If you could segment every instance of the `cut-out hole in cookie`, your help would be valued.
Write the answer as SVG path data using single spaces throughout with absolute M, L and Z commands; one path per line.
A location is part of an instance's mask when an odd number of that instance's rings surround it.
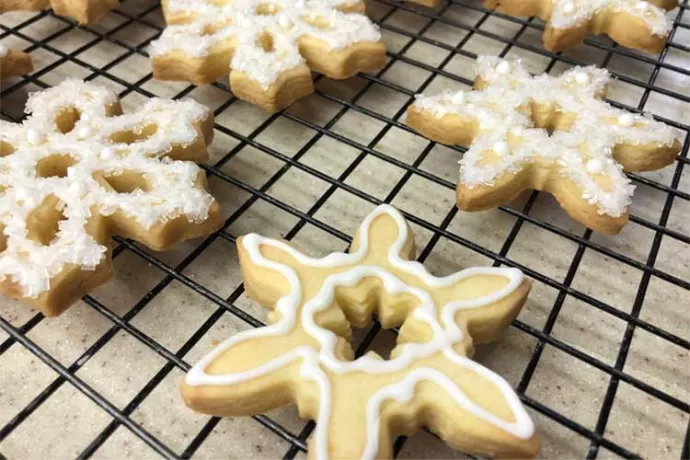
M 151 187 L 149 183 L 146 179 L 143 173 L 132 171 L 124 171 L 119 174 L 105 175 L 104 178 L 113 189 L 119 193 L 131 193 L 136 190 L 140 190 L 147 192 L 151 190 Z
M 7 244 L 8 238 L 4 231 L 5 228 L 4 225 L 0 224 L 0 253 L 4 252 L 7 248 Z
M 55 154 L 42 158 L 36 165 L 36 172 L 38 177 L 47 178 L 54 177 L 58 177 L 62 178 L 67 176 L 67 169 L 77 163 L 76 159 L 70 155 L 62 154 Z
M 0 157 L 4 157 L 9 155 L 15 152 L 15 148 L 10 144 L 4 141 L 0 141 Z
M 268 32 L 263 32 L 257 39 L 257 45 L 261 47 L 265 51 L 263 52 L 269 53 L 275 51 L 275 45 L 273 36 Z
M 308 14 L 310 15 L 305 15 L 300 18 L 304 21 L 313 26 L 322 29 L 327 29 L 332 28 L 332 24 L 328 19 L 318 15 L 314 14 Z
M 211 36 L 216 34 L 220 30 L 230 25 L 232 23 L 229 21 L 223 21 L 218 23 L 208 24 L 204 26 L 201 35 L 204 36 Z
M 27 234 L 27 238 L 39 244 L 46 246 L 50 244 L 55 238 L 58 232 L 60 222 L 66 220 L 62 210 L 61 202 L 55 195 L 48 195 L 41 204 L 29 213 L 26 220 Z
M 149 124 L 138 130 L 129 130 L 116 133 L 110 136 L 110 140 L 115 143 L 132 144 L 138 142 L 144 141 L 155 135 L 158 130 L 158 126 L 154 124 Z
M 81 114 L 76 108 L 70 107 L 60 111 L 55 120 L 58 128 L 61 133 L 66 134 L 72 131 L 79 120 L 80 120 Z
M 280 8 L 276 5 L 271 3 L 260 3 L 256 8 L 256 13 L 259 15 L 274 15 L 278 13 Z

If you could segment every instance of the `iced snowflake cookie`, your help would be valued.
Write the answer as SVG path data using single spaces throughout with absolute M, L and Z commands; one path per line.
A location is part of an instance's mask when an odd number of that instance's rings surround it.
M 4 45 L 0 44 L 0 80 L 1 80 L 27 74 L 33 71 L 33 64 L 29 55 L 23 52 L 11 50 Z
M 365 219 L 355 236 L 350 253 L 333 253 L 323 258 L 311 258 L 286 243 L 252 234 L 240 238 L 237 243 L 245 287 L 250 297 L 271 310 L 268 326 L 237 334 L 220 345 L 191 369 L 181 387 L 184 400 L 192 409 L 209 414 L 241 416 L 260 413 L 295 402 L 301 415 L 317 421 L 315 432 L 310 438 L 309 457 L 321 459 L 392 458 L 395 436 L 412 434 L 420 424 L 427 426 L 450 445 L 466 452 L 481 452 L 506 457 L 532 457 L 538 452 L 539 442 L 533 423 L 509 384 L 497 374 L 469 359 L 474 344 L 495 340 L 519 312 L 532 286 L 519 270 L 507 268 L 470 268 L 439 279 L 414 260 L 414 240 L 412 232 L 398 210 L 382 204 Z M 351 343 L 351 325 L 366 327 L 375 313 L 385 329 L 401 325 L 396 347 L 387 360 L 372 352 L 355 360 Z
M 118 6 L 118 0 L 0 0 L 0 12 L 15 11 L 40 11 L 49 7 L 53 8 L 55 14 L 68 17 L 77 21 L 81 24 L 91 24 L 96 22 L 102 18 L 107 12 Z
M 671 29 L 671 21 L 666 15 L 666 11 L 674 9 L 677 5 L 677 0 L 652 0 L 648 1 L 632 0 L 485 0 L 486 6 L 508 14 L 520 16 L 539 16 L 546 24 L 543 38 L 545 48 L 554 51 L 559 51 L 582 43 L 587 34 L 605 34 L 621 45 L 657 54 L 663 49 Z
M 207 84 L 230 72 L 230 84 L 235 96 L 274 112 L 314 92 L 310 69 L 335 79 L 344 79 L 361 72 L 377 70 L 385 64 L 385 48 L 378 29 L 364 14 L 365 4 L 360 0 L 164 0 L 165 15 L 169 25 L 150 49 L 155 77 L 159 79 L 188 81 L 198 84 Z
M 557 77 L 546 75 L 532 77 L 518 61 L 504 60 L 494 57 L 479 57 L 474 92 L 448 92 L 435 96 L 418 96 L 416 101 L 408 110 L 408 124 L 428 138 L 446 144 L 470 145 L 461 162 L 457 193 L 458 206 L 465 211 L 477 211 L 493 208 L 512 200 L 524 190 L 535 189 L 552 193 L 569 216 L 590 228 L 603 233 L 617 234 L 627 222 L 634 187 L 623 172 L 656 170 L 673 163 L 681 145 L 676 134 L 671 128 L 648 117 L 613 108 L 603 100 L 609 76 L 608 71 L 594 67 L 574 68 Z
M 164 250 L 176 242 L 209 233 L 218 228 L 222 221 L 217 202 L 206 192 L 206 176 L 195 163 L 207 160 L 206 145 L 212 141 L 212 117 L 207 108 L 195 102 L 151 99 L 137 113 L 122 115 L 117 95 L 102 87 L 76 80 L 68 80 L 56 87 L 32 94 L 27 104 L 28 119 L 21 124 L 0 121 L 0 292 L 30 303 L 49 317 L 59 314 L 88 292 L 112 278 L 110 235 L 119 235 L 137 240 L 156 250 Z

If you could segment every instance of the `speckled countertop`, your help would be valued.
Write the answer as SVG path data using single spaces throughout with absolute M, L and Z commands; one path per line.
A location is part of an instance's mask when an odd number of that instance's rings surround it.
M 0 458 L 71 458 L 83 453 L 99 458 L 146 458 L 162 456 L 150 443 L 169 455 L 191 454 L 196 458 L 278 458 L 290 451 L 290 442 L 254 418 L 211 419 L 186 409 L 177 389 L 185 364 L 194 363 L 220 341 L 251 326 L 230 311 L 228 305 L 265 320 L 265 312 L 236 288 L 242 283 L 232 238 L 254 230 L 270 236 L 289 235 L 295 243 L 317 255 L 348 246 L 337 234 L 350 235 L 374 205 L 350 189 L 392 204 L 449 232 L 436 240 L 430 230 L 414 224 L 418 248 L 426 248 L 424 264 L 438 276 L 476 265 L 490 265 L 494 254 L 503 254 L 535 277 L 533 291 L 517 322 L 497 344 L 478 347 L 475 358 L 524 390 L 543 441 L 543 458 L 579 458 L 587 455 L 593 430 L 605 441 L 647 458 L 679 458 L 689 421 L 690 379 L 690 292 L 673 279 L 690 282 L 690 173 L 676 164 L 658 172 L 640 174 L 632 207 L 633 221 L 616 237 L 593 234 L 566 216 L 548 194 L 523 195 L 505 210 L 452 214 L 455 192 L 445 184 L 456 181 L 458 151 L 431 143 L 387 119 L 403 120 L 404 108 L 424 84 L 426 93 L 467 86 L 453 75 L 472 80 L 472 54 L 503 54 L 522 57 L 531 71 L 542 72 L 553 60 L 541 47 L 540 31 L 529 24 L 485 13 L 476 2 L 465 0 L 438 9 L 444 20 L 434 20 L 436 12 L 378 0 L 369 2 L 369 15 L 381 21 L 393 62 L 380 76 L 336 82 L 318 79 L 318 93 L 291 107 L 286 115 L 271 116 L 215 87 L 191 88 L 187 95 L 216 109 L 218 127 L 209 162 L 231 180 L 212 173 L 209 184 L 231 222 L 224 237 L 185 242 L 162 254 L 133 245 L 115 252 L 116 279 L 57 319 L 46 319 L 13 300 L 0 299 L 0 423 Z M 151 80 L 148 58 L 139 53 L 164 23 L 154 0 L 129 0 L 97 25 L 79 29 L 50 14 L 7 14 L 0 16 L 2 44 L 21 49 L 32 47 L 40 82 L 52 86 L 66 77 L 87 77 L 106 66 L 94 80 L 122 93 L 126 111 L 147 99 L 127 84 L 157 96 L 176 97 L 189 86 Z M 690 95 L 690 76 L 672 68 L 690 69 L 690 13 L 685 12 L 663 62 L 671 66 L 655 72 L 653 57 L 615 48 L 604 37 L 564 54 L 550 71 L 558 74 L 571 61 L 602 65 L 641 84 L 613 81 L 609 99 L 659 115 L 686 127 L 690 124 L 690 103 L 672 94 Z M 401 458 L 463 458 L 429 433 L 422 432 L 404 442 Z M 2 113 L 20 115 L 28 91 L 39 89 L 37 83 L 3 82 Z M 305 426 L 293 407 L 266 414 L 295 437 Z M 372 346 L 385 352 L 391 348 L 395 335 L 383 330 Z M 612 369 L 621 359 L 621 343 L 630 343 L 621 373 Z M 601 459 L 619 456 L 604 445 L 596 452 Z M 8 325 L 16 327 L 25 345 L 10 338 Z M 301 219 L 305 212 L 335 233 Z M 614 396 L 609 410 L 601 411 L 607 394 Z M 669 214 L 662 212 L 670 194 L 674 196 Z M 50 365 L 40 358 L 41 352 L 55 358 Z M 67 370 L 75 377 L 62 378 L 58 370 Z M 309 166 L 326 176 L 310 174 Z

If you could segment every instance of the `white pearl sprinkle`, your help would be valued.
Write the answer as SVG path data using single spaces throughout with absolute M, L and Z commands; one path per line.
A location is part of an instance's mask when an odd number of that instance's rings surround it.
M 9 51 L 7 47 L 1 44 L 0 45 L 0 57 L 3 57 L 7 55 Z
M 509 72 L 510 70 L 510 64 L 505 61 L 501 61 L 496 67 L 496 71 L 500 74 L 505 74 Z
M 601 160 L 597 159 L 590 159 L 586 164 L 587 171 L 590 173 L 595 174 L 601 173 L 603 170 L 603 164 Z
M 93 130 L 89 127 L 82 127 L 84 128 L 80 128 L 77 134 L 79 138 L 83 139 L 89 137 L 93 134 Z
M 575 4 L 572 2 L 567 2 L 563 7 L 563 12 L 566 14 L 571 14 L 575 12 L 576 8 Z
M 29 129 L 27 132 L 27 139 L 30 144 L 36 144 L 40 143 L 43 139 L 43 137 L 41 133 L 35 129 Z
M 459 105 L 464 103 L 465 99 L 465 94 L 462 92 L 457 92 L 456 94 L 455 92 L 451 98 L 452 103 L 457 104 Z
M 510 152 L 510 148 L 507 142 L 503 141 L 501 141 L 496 143 L 493 147 L 493 152 L 499 156 L 504 156 L 509 154 Z
M 626 127 L 630 127 L 634 125 L 635 121 L 635 119 L 633 115 L 629 113 L 625 113 L 620 115 L 617 120 L 618 124 L 619 124 Z
M 101 150 L 100 154 L 101 158 L 106 159 L 111 159 L 115 157 L 116 156 L 116 152 L 114 148 L 110 147 L 106 147 Z
M 589 77 L 586 73 L 582 72 L 577 72 L 575 75 L 575 79 L 577 83 L 581 84 L 585 84 L 589 83 Z
M 287 16 L 281 15 L 278 19 L 278 25 L 283 28 L 285 28 L 289 27 L 290 23 L 290 22 Z

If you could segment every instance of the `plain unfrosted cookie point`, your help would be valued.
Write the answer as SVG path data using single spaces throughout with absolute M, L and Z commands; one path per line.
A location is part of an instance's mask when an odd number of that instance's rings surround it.
M 111 10 L 117 8 L 119 4 L 119 0 L 50 0 L 34 1 L 24 0 L 20 1 L 12 0 L 0 0 L 0 12 L 17 11 L 40 11 L 52 6 L 56 15 L 68 17 L 78 22 L 83 25 L 92 24 L 98 21 Z

